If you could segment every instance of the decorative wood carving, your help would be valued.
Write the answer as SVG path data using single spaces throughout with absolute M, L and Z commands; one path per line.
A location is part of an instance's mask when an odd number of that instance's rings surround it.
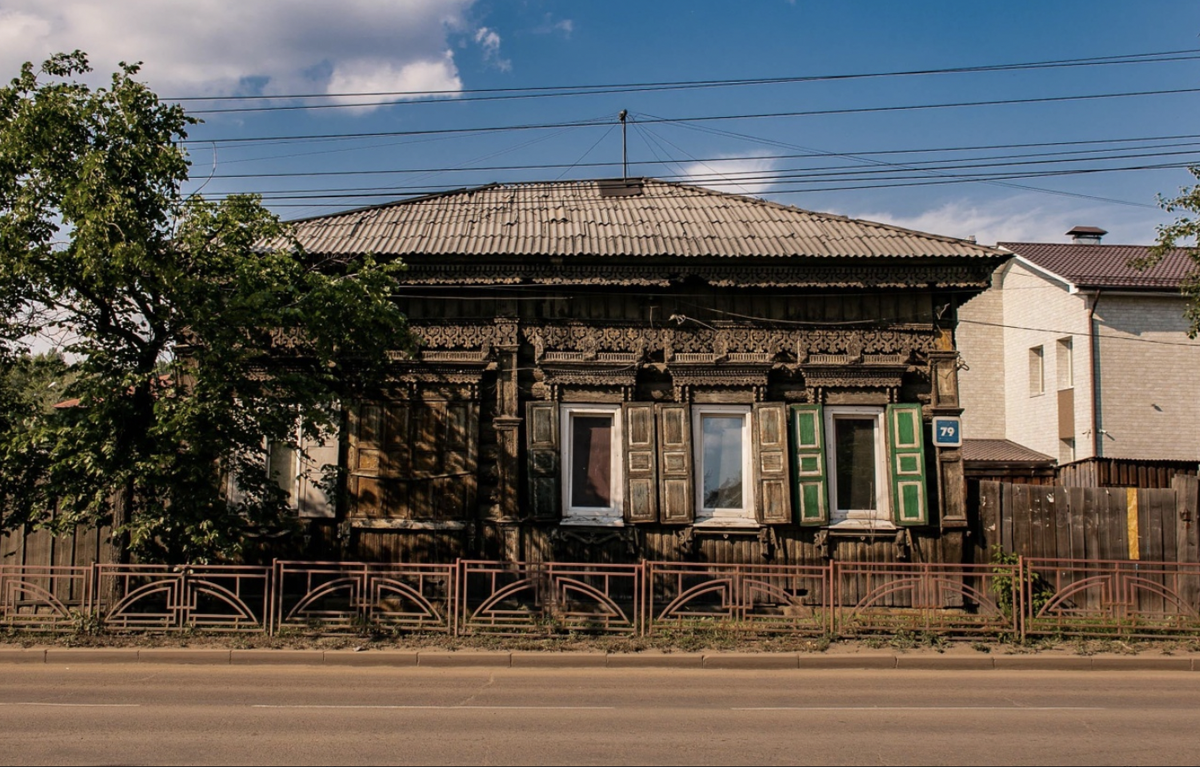
M 935 349 L 937 335 L 932 325 L 915 323 L 879 328 L 843 329 L 785 329 L 742 325 L 706 328 L 654 328 L 642 325 L 569 322 L 522 327 L 523 338 L 534 348 L 534 363 L 603 361 L 618 364 L 642 363 L 649 355 L 661 353 L 665 364 L 743 364 L 806 363 L 812 355 L 840 355 L 837 363 L 902 364 L 910 362 L 915 355 L 926 355 Z
M 646 265 L 566 264 L 502 264 L 486 267 L 477 264 L 427 264 L 410 262 L 403 282 L 408 285 L 437 284 L 515 284 L 523 282 L 556 285 L 594 285 L 666 287 L 693 276 L 717 287 L 825 287 L 848 288 L 988 288 L 994 262 L 987 260 L 977 264 L 951 264 L 918 266 L 873 264 L 869 270 L 857 264 L 820 266 L 812 263 L 794 266 L 763 264 L 745 264 L 734 266 L 676 264 L 666 270 L 661 262 Z

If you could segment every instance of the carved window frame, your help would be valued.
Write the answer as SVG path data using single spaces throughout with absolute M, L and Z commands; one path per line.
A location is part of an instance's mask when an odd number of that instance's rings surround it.
M 756 517 L 754 496 L 756 480 L 753 463 L 752 407 L 747 405 L 692 404 L 691 409 L 694 468 L 695 517 L 695 528 L 757 528 L 762 527 Z M 704 505 L 704 445 L 703 418 L 709 415 L 727 417 L 736 415 L 742 417 L 742 481 L 743 491 L 741 508 L 711 508 Z
M 890 485 L 889 449 L 886 424 L 886 408 L 879 406 L 841 405 L 826 405 L 823 409 L 824 426 L 826 447 L 825 452 L 828 502 L 830 529 L 863 530 L 896 530 L 891 510 Z M 836 420 L 851 419 L 870 419 L 874 421 L 874 460 L 876 484 L 875 491 L 876 509 L 870 510 L 841 509 L 838 502 L 837 469 L 837 443 Z
M 561 471 L 562 505 L 563 512 L 560 524 L 567 525 L 614 527 L 624 527 L 624 461 L 623 451 L 622 410 L 620 404 L 563 403 L 560 407 L 560 426 L 562 458 Z M 573 418 L 578 415 L 589 416 L 604 415 L 612 418 L 612 427 L 610 446 L 610 507 L 577 507 L 572 505 L 572 482 L 575 468 Z

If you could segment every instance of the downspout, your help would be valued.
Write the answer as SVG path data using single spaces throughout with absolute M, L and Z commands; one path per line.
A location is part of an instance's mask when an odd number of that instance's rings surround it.
M 1089 334 L 1089 341 L 1091 405 L 1091 427 L 1092 457 L 1099 458 L 1102 446 L 1098 429 L 1100 403 L 1099 399 L 1097 341 L 1094 316 L 1102 291 L 1098 288 L 1090 304 L 1088 312 Z

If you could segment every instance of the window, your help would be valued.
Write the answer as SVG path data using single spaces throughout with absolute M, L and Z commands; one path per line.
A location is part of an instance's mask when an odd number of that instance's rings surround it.
M 1029 392 L 1030 396 L 1036 396 L 1044 394 L 1044 347 L 1040 345 L 1029 349 Z
M 859 406 L 831 407 L 825 407 L 825 430 L 828 446 L 826 453 L 830 508 L 830 521 L 833 526 L 874 528 L 892 526 L 888 495 L 888 477 L 884 431 L 884 408 Z
M 746 406 L 693 405 L 693 438 L 695 446 L 696 483 L 696 523 L 700 525 L 719 526 L 736 526 L 757 525 L 754 512 L 751 460 L 750 407 Z
M 1073 388 L 1073 343 L 1071 338 L 1067 337 L 1059 340 L 1056 345 L 1057 355 L 1056 365 L 1058 385 L 1058 389 L 1061 390 Z
M 1076 451 L 1075 440 L 1072 438 L 1060 439 L 1060 452 L 1059 463 L 1069 463 L 1076 460 Z
M 333 518 L 336 514 L 335 500 L 326 495 L 324 487 L 324 474 L 338 463 L 338 436 L 335 432 L 317 440 L 306 438 L 298 425 L 296 433 L 296 440 L 302 450 L 291 446 L 285 441 L 265 443 L 263 457 L 270 479 L 288 496 L 288 506 L 302 518 Z M 242 503 L 245 497 L 232 475 L 228 480 L 227 495 L 231 503 Z
M 794 464 L 793 483 L 800 525 L 858 530 L 893 530 L 898 526 L 921 526 L 929 523 L 929 507 L 926 497 L 925 425 L 921 405 L 914 403 L 894 403 L 885 407 L 802 404 L 790 405 Z
M 622 498 L 623 480 L 621 456 L 621 408 L 617 405 L 568 405 L 561 408 L 564 451 L 563 460 L 564 524 L 612 525 L 617 526 L 623 524 Z

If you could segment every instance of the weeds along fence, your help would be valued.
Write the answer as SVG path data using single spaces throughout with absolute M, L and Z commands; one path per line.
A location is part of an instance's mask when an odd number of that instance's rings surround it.
M 321 635 L 436 633 L 449 635 L 538 636 L 605 634 L 640 636 L 712 628 L 761 634 L 853 636 L 904 631 L 951 636 L 1089 636 L 1160 637 L 1193 635 L 1200 630 L 1200 563 L 1080 560 L 1010 556 L 991 564 L 860 563 L 832 561 L 822 566 L 708 564 L 650 561 L 630 565 L 459 560 L 444 565 L 277 561 L 270 566 L 171 566 L 98 564 L 84 567 L 0 566 L 0 631 L 37 633 L 106 632 L 176 633 L 195 632 Z

